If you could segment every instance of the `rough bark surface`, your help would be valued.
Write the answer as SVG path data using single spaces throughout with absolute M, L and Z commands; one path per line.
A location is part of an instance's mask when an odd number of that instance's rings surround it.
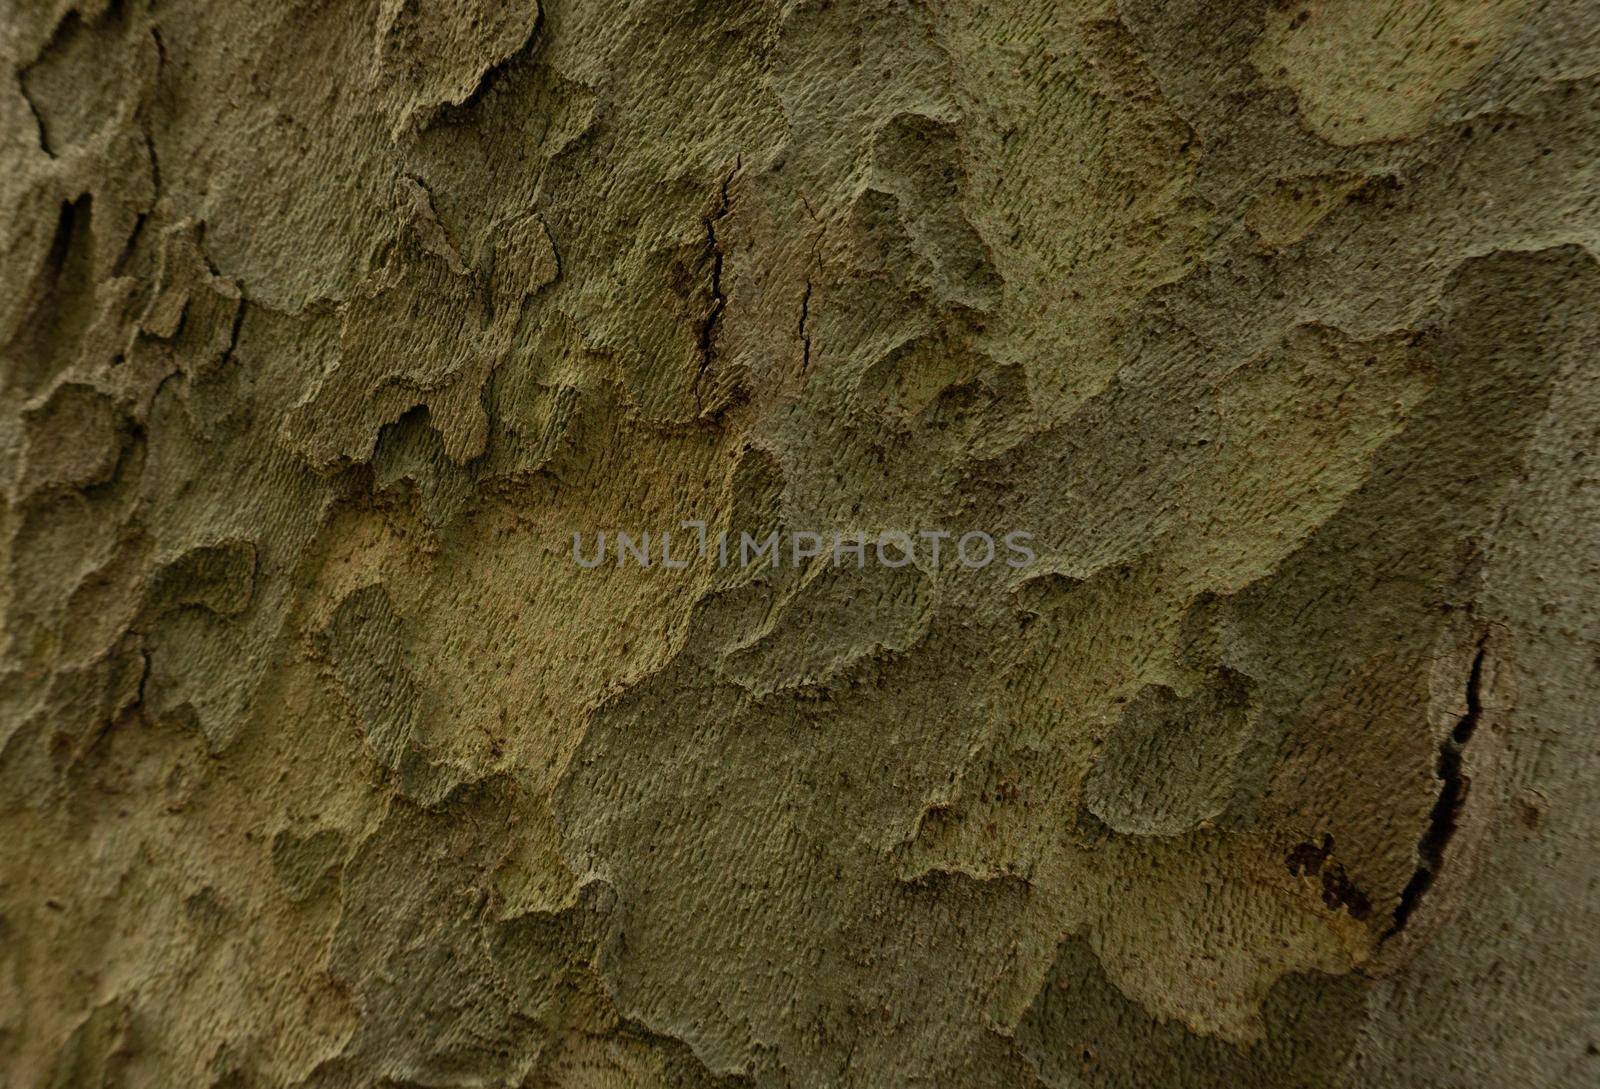
M 1600 751 L 1600 166 L 1600 12 L 1584 0 L 1016 0 L 924 2 L 9 0 L 0 16 L 0 560 L 0 1083 L 8 1087 L 1094 1087 L 1588 1087 L 1600 1081 Z M 674 529 L 687 518 L 730 532 L 1031 531 L 1036 564 L 640 568 L 575 564 L 571 535 Z

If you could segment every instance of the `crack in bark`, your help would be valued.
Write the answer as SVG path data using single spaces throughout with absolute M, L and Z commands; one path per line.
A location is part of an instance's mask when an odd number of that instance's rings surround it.
M 802 358 L 802 374 L 807 373 L 809 369 L 811 353 L 811 340 L 807 327 L 809 308 L 813 287 L 812 282 L 808 279 L 806 283 L 802 302 L 798 329 L 803 351 Z
M 55 154 L 49 145 L 44 120 L 37 104 L 28 90 L 26 82 L 19 72 L 16 78 L 16 83 L 23 99 L 26 103 L 36 125 L 39 149 L 48 157 L 52 159 L 56 158 Z
M 693 386 L 693 390 L 698 410 L 704 410 L 701 392 L 701 383 L 714 362 L 716 351 L 716 337 L 726 303 L 721 282 L 724 257 L 724 250 L 716 232 L 716 223 L 727 216 L 731 210 L 730 185 L 742 166 L 742 157 L 736 157 L 735 167 L 722 180 L 718 207 L 708 216 L 703 219 L 706 231 L 706 254 L 711 260 L 711 288 L 712 304 L 705 318 L 698 323 L 698 367 Z
M 131 259 L 149 220 L 149 213 L 141 212 L 136 215 L 134 224 L 123 244 L 112 266 L 111 272 L 112 276 L 122 276 L 128 263 Z
M 1466 691 L 1467 710 L 1449 734 L 1440 742 L 1435 774 L 1443 783 L 1428 826 L 1418 844 L 1418 865 L 1402 894 L 1394 914 L 1394 921 L 1379 940 L 1386 940 L 1403 930 L 1442 870 L 1445 852 L 1457 829 L 1470 787 L 1470 778 L 1461 771 L 1465 747 L 1471 741 L 1481 718 L 1481 686 L 1486 638 L 1480 639 L 1470 670 Z
M 820 275 L 822 271 L 820 252 L 823 237 L 821 220 L 803 192 L 797 192 L 797 196 L 807 215 L 819 229 L 818 233 L 813 237 L 799 320 L 798 330 L 802 345 L 802 358 L 801 375 L 809 373 L 811 357 L 811 338 L 808 326 L 810 304 L 814 288 L 813 273 Z
M 160 202 L 162 189 L 162 176 L 148 111 L 151 107 L 150 101 L 144 101 L 139 105 L 136 116 L 150 162 L 153 192 L 152 209 Z M 156 50 L 157 64 L 154 82 L 158 88 L 168 65 L 167 50 L 159 28 L 153 25 L 150 29 L 150 36 Z
M 219 357 L 217 367 L 225 367 L 231 362 L 238 343 L 240 333 L 245 315 L 246 303 L 241 292 L 240 296 L 235 302 L 234 311 L 231 318 L 229 340 L 227 345 Z

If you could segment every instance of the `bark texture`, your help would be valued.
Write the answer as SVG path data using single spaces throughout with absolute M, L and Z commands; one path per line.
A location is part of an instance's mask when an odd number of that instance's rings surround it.
M 1600 232 L 1600 13 L 1586 0 L 687 2 L 683 0 L 8 0 L 0 17 L 0 382 L 0 1083 L 8 1087 L 1050 1087 L 1588 1087 L 1600 1081 L 1600 750 Z M 1030 531 L 1032 567 L 938 565 L 578 566 L 571 535 L 674 530 L 687 518 L 735 532 Z

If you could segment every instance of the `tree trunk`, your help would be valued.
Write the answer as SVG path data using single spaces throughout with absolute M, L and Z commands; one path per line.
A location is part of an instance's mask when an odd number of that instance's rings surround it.
M 12 0 L 0 21 L 9 82 L 0 94 L 0 451 L 0 1086 L 566 1087 L 1568 1087 L 1600 1080 L 1600 766 L 1600 371 L 1600 14 L 1581 0 L 1132 0 L 941 2 Z

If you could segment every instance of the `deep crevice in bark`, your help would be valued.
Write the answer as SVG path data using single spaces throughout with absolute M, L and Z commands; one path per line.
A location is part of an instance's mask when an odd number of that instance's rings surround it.
M 1463 753 L 1479 725 L 1482 710 L 1480 690 L 1485 649 L 1484 642 L 1480 641 L 1470 670 L 1466 694 L 1467 710 L 1450 733 L 1441 741 L 1436 766 L 1436 774 L 1443 784 L 1428 825 L 1418 845 L 1418 865 L 1402 894 L 1391 925 L 1382 937 L 1386 940 L 1404 929 L 1441 871 L 1446 850 L 1457 829 L 1470 787 L 1470 778 L 1462 772 Z
M 694 384 L 696 403 L 702 409 L 700 386 L 704 377 L 713 365 L 716 351 L 716 337 L 726 303 L 721 281 L 725 251 L 716 233 L 716 223 L 727 216 L 731 209 L 730 185 L 742 165 L 742 159 L 736 159 L 735 166 L 722 181 L 718 207 L 703 220 L 706 231 L 705 254 L 711 261 L 710 280 L 712 303 L 706 316 L 699 324 L 698 339 L 699 364 Z

